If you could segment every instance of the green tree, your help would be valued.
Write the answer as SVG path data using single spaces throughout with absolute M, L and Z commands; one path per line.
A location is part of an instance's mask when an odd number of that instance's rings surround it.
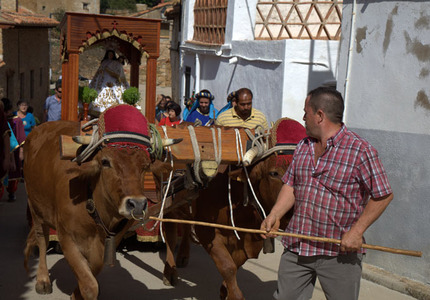
M 106 13 L 106 9 L 124 10 L 136 11 L 136 0 L 101 0 L 100 3 L 100 9 L 101 13 Z
M 64 8 L 57 8 L 57 10 L 56 8 L 52 14 L 53 18 L 58 21 L 61 22 L 64 16 L 66 11 L 65 10 Z

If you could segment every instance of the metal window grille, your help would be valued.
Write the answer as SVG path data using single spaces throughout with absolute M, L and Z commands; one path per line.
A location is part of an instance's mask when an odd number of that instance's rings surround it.
M 226 15 L 227 11 L 228 0 L 196 0 L 194 8 L 194 32 L 193 41 L 198 43 L 219 45 L 224 44 L 225 36 Z
M 343 0 L 319 1 L 300 0 L 280 1 L 274 0 L 270 1 L 264 0 L 260 0 L 257 5 L 257 11 L 255 31 L 255 38 L 261 40 L 299 39 L 326 40 L 339 40 L 341 33 L 342 7 Z

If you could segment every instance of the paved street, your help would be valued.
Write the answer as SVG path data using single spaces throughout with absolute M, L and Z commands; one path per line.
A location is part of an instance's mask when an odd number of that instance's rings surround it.
M 129 299 L 219 299 L 218 292 L 222 280 L 213 263 L 201 247 L 193 245 L 189 266 L 183 269 L 179 269 L 180 279 L 177 287 L 164 287 L 162 280 L 163 260 L 165 256 L 165 251 L 153 252 L 150 247 L 143 251 L 139 245 L 139 250 L 133 249 L 134 242 L 127 246 L 129 250 L 123 249 L 117 255 L 118 262 L 116 266 L 111 268 L 106 267 L 98 277 L 101 293 L 99 298 L 104 300 Z M 48 256 L 48 264 L 53 285 L 53 293 L 49 295 L 37 295 L 34 288 L 36 261 L 35 257 L 30 261 L 31 273 L 28 277 L 23 266 L 23 250 L 28 228 L 26 221 L 26 197 L 23 184 L 20 183 L 16 202 L 10 203 L 6 201 L 7 193 L 0 202 L 0 233 L 1 245 L 0 252 L 1 256 L 0 265 L 0 299 L 4 300 L 31 299 L 55 300 L 68 299 L 76 284 L 76 280 L 62 255 L 56 254 L 51 250 Z M 276 247 L 276 254 L 262 254 L 258 260 L 252 260 L 248 261 L 238 275 L 239 284 L 246 298 L 252 300 L 271 299 L 272 292 L 276 289 L 277 267 L 282 250 L 278 241 Z M 360 300 L 376 299 L 381 300 L 404 300 L 413 298 L 362 279 L 362 285 L 360 293 Z M 312 300 L 320 300 L 325 299 L 320 287 L 316 287 Z

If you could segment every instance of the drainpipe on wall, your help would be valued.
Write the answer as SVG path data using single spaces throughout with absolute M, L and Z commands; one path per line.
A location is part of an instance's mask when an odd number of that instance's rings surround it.
M 257 61 L 266 62 L 277 63 L 281 63 L 284 61 L 281 59 L 266 58 L 258 57 L 251 57 L 243 55 L 237 54 L 229 54 L 227 55 L 223 54 L 223 49 L 219 50 L 209 49 L 201 49 L 193 47 L 186 45 L 181 45 L 180 48 L 184 51 L 188 50 L 193 52 L 197 54 L 202 54 L 215 55 L 222 58 L 230 59 L 234 57 L 248 61 Z
M 348 56 L 346 70 L 346 74 L 344 91 L 344 99 L 345 107 L 346 107 L 349 94 L 349 83 L 350 73 L 351 73 L 350 69 L 353 53 L 355 42 L 355 34 L 356 12 L 356 0 L 353 0 L 352 7 L 351 17 L 350 34 L 350 39 L 349 43 Z M 346 122 L 346 115 L 344 115 L 344 122 Z

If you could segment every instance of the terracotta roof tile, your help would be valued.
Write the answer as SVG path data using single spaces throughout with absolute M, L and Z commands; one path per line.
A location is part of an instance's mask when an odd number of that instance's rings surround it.
M 19 6 L 18 12 L 5 10 L 0 10 L 0 26 L 3 25 L 23 26 L 46 27 L 53 27 L 58 26 L 59 22 L 53 19 L 46 17 L 42 15 L 36 14 L 29 10 L 23 7 Z

